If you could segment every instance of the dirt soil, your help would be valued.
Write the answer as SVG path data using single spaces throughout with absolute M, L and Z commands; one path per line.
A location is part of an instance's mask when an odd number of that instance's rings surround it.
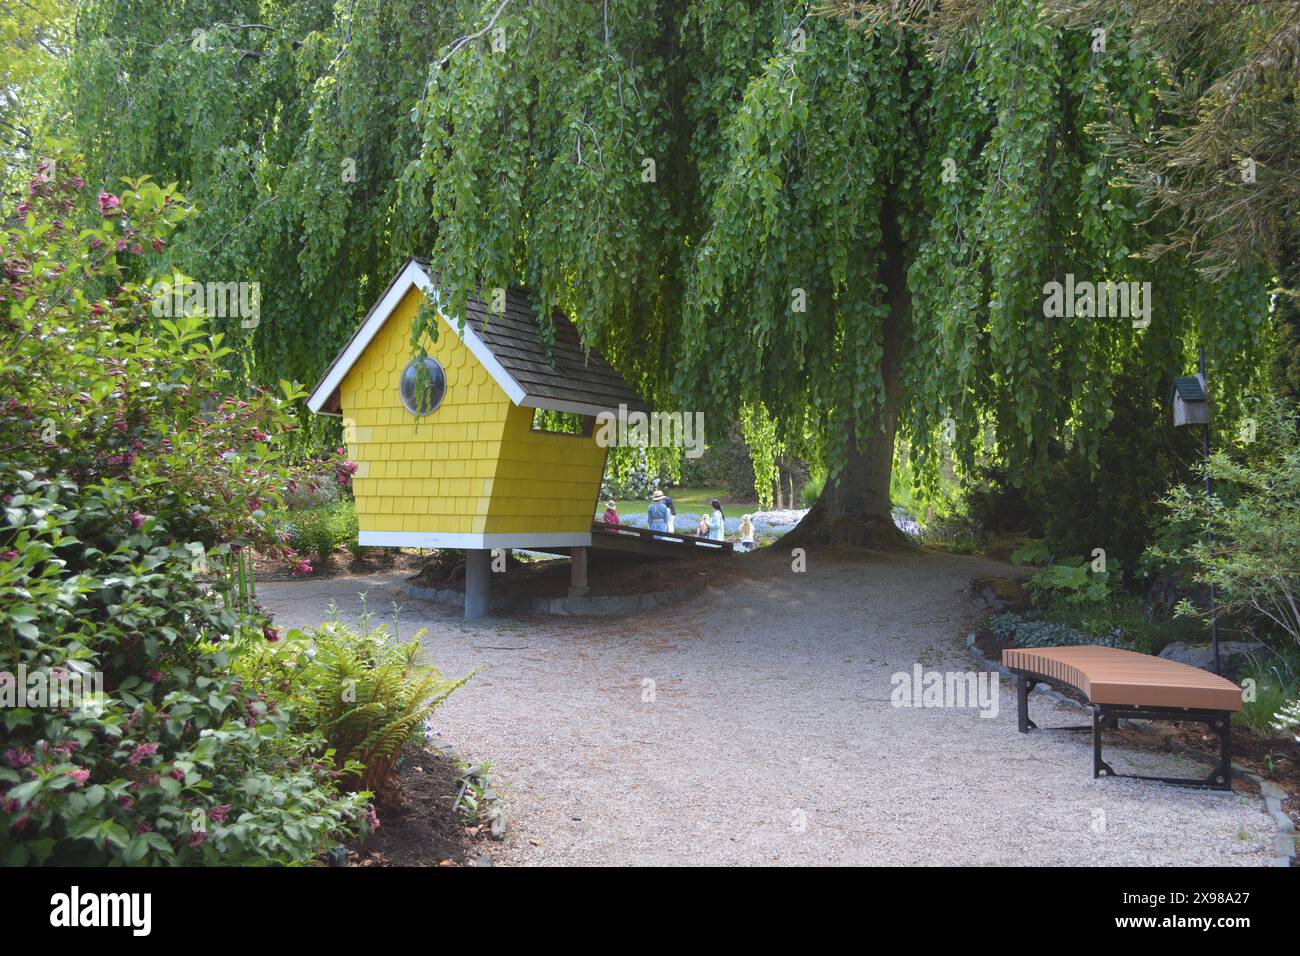
M 595 550 L 590 556 L 588 572 L 590 596 L 621 596 L 669 591 L 684 598 L 707 585 L 713 586 L 742 577 L 740 564 L 749 556 L 709 553 L 690 558 L 650 558 Z M 548 561 L 517 561 L 511 557 L 506 573 L 493 580 L 494 591 L 519 598 L 546 598 L 567 596 L 570 579 L 570 564 L 567 558 Z M 450 590 L 464 590 L 464 562 L 454 557 L 426 559 L 411 581 L 422 586 Z
M 460 789 L 460 774 L 454 761 L 447 755 L 408 744 L 403 749 L 394 786 L 386 793 L 377 798 L 376 810 L 381 826 L 360 846 L 353 844 L 348 846 L 347 865 L 364 867 L 383 866 L 403 867 L 489 865 L 492 846 L 486 823 L 466 826 L 453 806 Z
M 355 558 L 347 548 L 339 547 L 332 555 L 329 562 L 322 566 L 316 559 L 309 559 L 314 569 L 310 575 L 304 575 L 301 579 L 324 579 L 336 577 L 375 573 L 393 570 L 408 570 L 412 573 L 419 571 L 429 561 L 430 553 L 413 549 L 371 548 L 362 558 Z M 254 573 L 256 582 L 299 580 L 290 573 L 291 565 L 281 558 L 272 558 L 260 553 L 254 553 Z

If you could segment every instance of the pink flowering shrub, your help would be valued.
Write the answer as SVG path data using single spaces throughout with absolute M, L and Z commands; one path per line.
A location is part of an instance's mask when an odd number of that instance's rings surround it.
M 192 210 L 175 188 L 137 179 L 117 192 L 87 195 L 74 160 L 60 161 L 63 178 L 36 176 L 0 242 L 0 622 L 0 672 L 99 677 L 103 699 L 80 703 L 36 698 L 0 710 L 0 864 L 292 864 L 310 861 L 342 837 L 368 828 L 367 795 L 346 792 L 339 783 L 358 768 L 320 759 L 329 748 L 284 705 L 230 672 L 227 657 L 238 641 L 263 640 L 275 629 L 255 608 L 237 613 L 209 588 L 208 559 L 245 547 L 283 548 L 273 517 L 294 474 L 283 463 L 279 440 L 292 425 L 287 407 L 302 393 L 294 387 L 238 394 L 222 362 L 227 350 L 199 318 L 158 319 L 150 309 L 150 262 Z

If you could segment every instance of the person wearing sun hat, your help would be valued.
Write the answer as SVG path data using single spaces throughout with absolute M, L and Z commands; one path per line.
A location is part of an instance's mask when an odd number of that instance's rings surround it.
M 656 489 L 653 494 L 647 510 L 648 528 L 653 531 L 667 531 L 669 512 L 665 503 L 665 497 L 661 491 Z
M 606 502 L 606 506 L 603 517 L 604 523 L 608 525 L 620 525 L 620 519 L 616 507 L 616 503 L 612 500 Z

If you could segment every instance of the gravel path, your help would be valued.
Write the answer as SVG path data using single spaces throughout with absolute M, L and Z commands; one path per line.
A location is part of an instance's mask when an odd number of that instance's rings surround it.
M 1274 825 L 1257 797 L 1189 790 L 1136 781 L 1092 779 L 1089 734 L 1017 734 L 1013 690 L 1003 683 L 996 718 L 980 718 L 978 709 L 891 707 L 891 675 L 914 668 L 971 671 L 961 637 L 970 578 L 1006 567 L 984 559 L 921 553 L 850 561 L 811 553 L 807 573 L 793 573 L 783 551 L 766 549 L 745 561 L 748 578 L 712 589 L 682 608 L 626 619 L 522 618 L 466 624 L 453 609 L 407 598 L 397 590 L 398 575 L 263 584 L 258 595 L 283 625 L 315 624 L 334 600 L 346 618 L 356 614 L 363 589 L 377 621 L 398 601 L 403 636 L 425 626 L 430 657 L 450 676 L 482 663 L 489 666 L 437 714 L 445 739 L 470 759 L 490 758 L 512 822 L 505 861 L 523 864 L 807 864 L 1262 865 L 1269 862 Z M 1107 757 L 1119 772 L 1184 773 L 1199 769 L 1169 754 L 1108 748 Z M 1031 697 L 1031 715 L 1043 726 L 1079 723 L 1081 715 Z

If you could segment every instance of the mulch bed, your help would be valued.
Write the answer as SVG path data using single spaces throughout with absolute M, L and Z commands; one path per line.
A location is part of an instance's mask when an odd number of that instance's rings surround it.
M 681 558 L 653 558 L 602 551 L 590 554 L 588 571 L 589 595 L 594 597 L 635 595 L 661 592 L 687 595 L 702 586 L 717 583 L 735 576 L 744 562 L 754 560 L 753 556 L 707 554 Z M 570 580 L 570 564 L 566 558 L 550 561 L 511 561 L 505 573 L 493 578 L 493 591 L 520 598 L 557 598 L 567 596 Z M 464 588 L 464 560 L 453 556 L 427 558 L 412 582 L 424 587 L 458 591 Z
M 454 761 L 447 755 L 408 744 L 404 748 L 393 786 L 375 799 L 381 826 L 360 845 L 348 845 L 347 865 L 365 867 L 383 866 L 404 867 L 490 865 L 493 845 L 486 822 L 467 827 L 453 806 L 460 787 L 460 773 Z
M 323 565 L 315 558 L 309 559 L 313 567 L 312 574 L 297 578 L 290 573 L 291 565 L 282 559 L 268 557 L 259 553 L 254 553 L 254 574 L 256 582 L 331 578 L 348 575 L 360 575 L 397 570 L 419 571 L 429 560 L 429 552 L 392 548 L 374 549 L 361 558 L 356 558 L 344 547 L 339 547 L 332 555 L 329 561 Z

